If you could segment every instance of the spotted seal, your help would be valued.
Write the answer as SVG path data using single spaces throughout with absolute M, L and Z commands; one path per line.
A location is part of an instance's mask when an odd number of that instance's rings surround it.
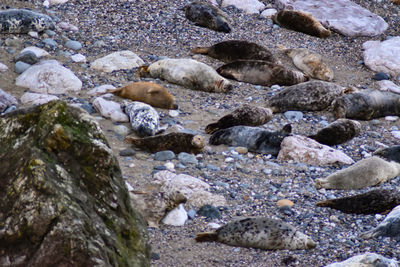
M 317 206 L 322 207 L 327 207 L 339 210 L 345 213 L 362 214 L 372 214 L 383 213 L 387 212 L 391 210 L 398 205 L 400 205 L 400 191 L 396 189 L 383 189 L 379 188 L 364 193 L 346 197 L 326 200 L 317 202 Z
M 154 108 L 147 104 L 140 102 L 135 101 L 124 107 L 124 112 L 128 115 L 132 128 L 136 134 L 142 137 L 145 136 L 150 136 L 154 135 L 158 132 L 159 128 L 159 114 Z
M 327 81 L 332 81 L 334 77 L 334 73 L 332 69 L 325 64 L 323 60 L 321 55 L 304 48 L 298 48 L 288 49 L 283 46 L 279 45 L 278 44 L 278 48 L 291 58 L 295 66 L 306 74 L 312 78 Z
M 290 10 L 281 10 L 272 16 L 272 20 L 276 23 L 283 27 L 300 32 L 310 35 L 322 38 L 326 38 L 330 36 L 331 32 L 327 29 L 317 20 L 310 14 L 302 11 Z
M 134 82 L 127 85 L 117 89 L 113 89 L 106 91 L 108 92 L 121 97 L 129 99 L 133 101 L 137 101 L 146 103 L 154 107 L 169 109 L 176 109 L 179 107 L 174 103 L 175 99 L 164 87 L 155 83 L 149 82 Z
M 308 236 L 300 232 L 290 225 L 280 220 L 263 217 L 258 217 L 254 218 L 247 218 L 231 222 L 219 228 L 214 232 L 198 233 L 194 239 L 198 242 L 218 242 L 233 246 L 250 247 L 268 250 L 272 250 L 287 249 L 291 250 L 306 249 L 311 249 L 316 246 L 315 242 Z
M 400 116 L 400 95 L 390 92 L 371 89 L 367 89 L 338 97 L 332 104 L 332 111 L 335 118 L 346 118 L 360 120 L 368 120 L 388 116 Z
M 280 62 L 276 58 L 271 51 L 264 47 L 260 45 L 255 43 L 242 40 L 229 40 L 227 41 L 220 42 L 208 47 L 196 47 L 191 50 L 192 53 L 197 54 L 203 54 L 222 61 L 228 63 L 239 60 L 259 60 L 266 61 L 279 64 Z
M 359 189 L 380 184 L 397 176 L 400 174 L 400 164 L 393 161 L 388 162 L 374 155 L 373 157 L 362 159 L 351 166 L 347 168 L 337 171 L 325 178 L 315 179 L 315 187 L 319 189 L 321 188 L 332 189 L 341 189 L 346 190 Z
M 42 32 L 48 29 L 53 30 L 55 29 L 55 25 L 51 17 L 46 15 L 25 9 L 7 9 L 9 10 L 0 11 L 0 33 L 27 33 L 30 31 Z
M 322 81 L 314 80 L 287 87 L 275 95 L 267 99 L 266 107 L 271 108 L 274 113 L 282 113 L 289 110 L 310 111 L 319 111 L 327 109 L 335 99 L 341 95 L 344 90 L 344 88 L 334 83 Z
M 301 72 L 294 70 L 289 69 L 281 65 L 265 61 L 253 60 L 238 60 L 224 65 L 218 68 L 217 71 L 221 76 L 238 81 L 245 82 L 258 85 L 269 86 L 276 84 L 281 85 L 292 85 L 307 81 L 308 77 Z
M 320 130 L 314 135 L 307 136 L 312 139 L 313 139 L 322 144 L 331 146 L 341 144 L 347 142 L 352 139 L 360 133 L 361 129 L 361 124 L 357 121 L 342 118 L 335 121 L 324 128 Z
M 172 83 L 178 84 L 191 89 L 204 91 L 208 92 L 225 93 L 229 92 L 233 87 L 231 83 L 226 79 L 222 77 L 211 67 L 201 62 L 191 59 L 165 59 L 154 62 L 148 66 L 139 66 L 138 73 L 140 77 L 148 77 L 164 79 Z
M 361 237 L 365 239 L 369 239 L 379 237 L 381 236 L 386 237 L 392 237 L 398 239 L 400 238 L 400 205 L 394 208 L 377 227 L 371 230 L 361 234 Z
M 266 123 L 272 119 L 272 112 L 270 109 L 262 107 L 254 106 L 248 104 L 244 104 L 238 108 L 231 113 L 226 115 L 221 118 L 215 123 L 208 124 L 205 129 L 206 134 L 212 134 L 218 130 L 227 128 L 239 125 L 252 126 L 257 126 L 262 125 Z
M 249 151 L 254 152 L 267 154 L 271 154 L 273 156 L 277 156 L 279 152 L 281 144 L 284 138 L 290 135 L 291 131 L 291 125 L 287 123 L 282 130 L 275 132 L 271 132 L 259 127 L 241 126 L 236 126 L 224 129 L 218 130 L 210 137 L 209 142 L 212 145 L 220 145 L 222 144 L 234 146 L 247 147 Z
M 231 33 L 231 28 L 229 24 L 229 16 L 224 12 L 220 9 L 206 2 L 196 1 L 191 3 L 184 8 L 186 18 L 194 23 L 199 26 L 226 33 Z
M 184 152 L 196 154 L 201 153 L 205 146 L 205 142 L 203 137 L 199 135 L 195 135 L 188 133 L 179 133 L 175 132 L 169 134 L 153 136 L 142 138 L 136 138 L 128 136 L 125 138 L 125 142 L 133 144 L 134 146 L 150 152 L 154 153 L 159 151 L 170 150 L 176 153 Z

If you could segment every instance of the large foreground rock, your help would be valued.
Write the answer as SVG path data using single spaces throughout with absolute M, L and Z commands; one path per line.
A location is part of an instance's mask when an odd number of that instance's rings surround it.
M 349 0 L 337 0 L 333 1 L 329 0 L 277 0 L 275 3 L 279 9 L 291 9 L 303 11 L 310 13 L 325 27 L 333 30 L 347 36 L 376 36 L 383 33 L 388 28 L 388 24 L 379 16 L 365 9 Z
M 385 257 L 375 253 L 371 253 L 370 252 L 363 254 L 354 256 L 342 262 L 338 262 L 327 265 L 326 267 L 357 267 L 355 266 L 362 267 L 398 267 L 398 263 L 396 260 L 392 259 L 385 258 Z
M 111 72 L 116 70 L 129 69 L 136 68 L 145 63 L 139 56 L 132 52 L 128 50 L 123 50 L 125 51 L 120 51 L 112 53 L 104 57 L 97 59 L 91 63 L 91 68 L 97 70 L 105 72 Z
M 132 208 L 119 166 L 101 130 L 92 117 L 82 110 L 68 106 L 63 102 L 54 101 L 44 105 L 8 113 L 0 119 L 0 266 L 149 266 L 149 249 L 144 221 L 141 215 Z
M 394 76 L 400 75 L 400 36 L 394 37 L 384 41 L 368 41 L 363 44 L 364 54 L 364 61 L 366 66 L 372 70 L 378 72 L 383 72 L 388 73 Z

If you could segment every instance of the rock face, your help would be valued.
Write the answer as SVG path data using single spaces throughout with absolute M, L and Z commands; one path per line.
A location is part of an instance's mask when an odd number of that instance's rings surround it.
M 124 50 L 126 51 L 121 51 L 115 52 L 104 57 L 96 60 L 91 64 L 91 68 L 97 70 L 105 72 L 111 72 L 115 70 L 130 69 L 138 67 L 144 63 L 144 61 L 134 53 L 128 50 Z
M 0 118 L 0 201 L 0 266 L 150 266 L 149 251 L 145 229 L 145 223 L 141 215 L 132 208 L 119 166 L 99 126 L 90 115 L 80 109 L 68 106 L 63 102 L 54 101 L 48 104 L 27 109 L 14 111 Z
M 398 267 L 398 262 L 395 260 L 386 258 L 378 254 L 374 253 L 366 253 L 364 254 L 355 256 L 348 259 L 342 262 L 333 263 L 326 266 L 327 267 L 353 267 L 357 266 L 368 267 L 375 267 L 379 266 L 384 267 Z
M 383 33 L 388 28 L 388 24 L 379 16 L 365 9 L 351 1 L 347 0 L 339 0 L 335 1 L 325 0 L 279 0 L 274 2 L 279 9 L 289 9 L 298 10 L 311 13 L 313 17 L 317 19 L 324 27 L 329 28 L 346 36 L 376 36 Z
M 17 86 L 25 87 L 36 93 L 53 94 L 62 94 L 68 91 L 79 91 L 82 86 L 82 82 L 72 72 L 72 71 L 64 67 L 59 63 L 55 60 L 45 60 L 31 67 L 17 77 L 16 82 Z
M 381 42 L 379 41 L 368 41 L 363 44 L 364 54 L 364 61 L 366 66 L 372 70 L 379 72 L 383 72 L 388 73 L 394 76 L 400 75 L 400 35 Z

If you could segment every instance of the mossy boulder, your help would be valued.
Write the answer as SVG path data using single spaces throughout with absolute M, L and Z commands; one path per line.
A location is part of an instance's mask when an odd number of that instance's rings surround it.
M 47 104 L 13 112 L 0 117 L 0 266 L 150 266 L 150 251 L 146 229 L 146 223 L 140 214 L 132 208 L 119 166 L 97 122 L 83 110 L 69 106 L 60 100 Z

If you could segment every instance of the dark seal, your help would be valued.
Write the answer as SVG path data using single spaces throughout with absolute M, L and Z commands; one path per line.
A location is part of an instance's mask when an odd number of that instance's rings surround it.
M 9 10 L 0 11 L 0 33 L 27 33 L 30 31 L 42 32 L 48 29 L 52 30 L 56 29 L 53 20 L 49 16 L 39 13 L 24 9 L 7 9 Z
M 400 145 L 396 145 L 391 147 L 379 149 L 374 152 L 374 156 L 375 155 L 379 156 L 389 161 L 394 161 L 400 163 Z

